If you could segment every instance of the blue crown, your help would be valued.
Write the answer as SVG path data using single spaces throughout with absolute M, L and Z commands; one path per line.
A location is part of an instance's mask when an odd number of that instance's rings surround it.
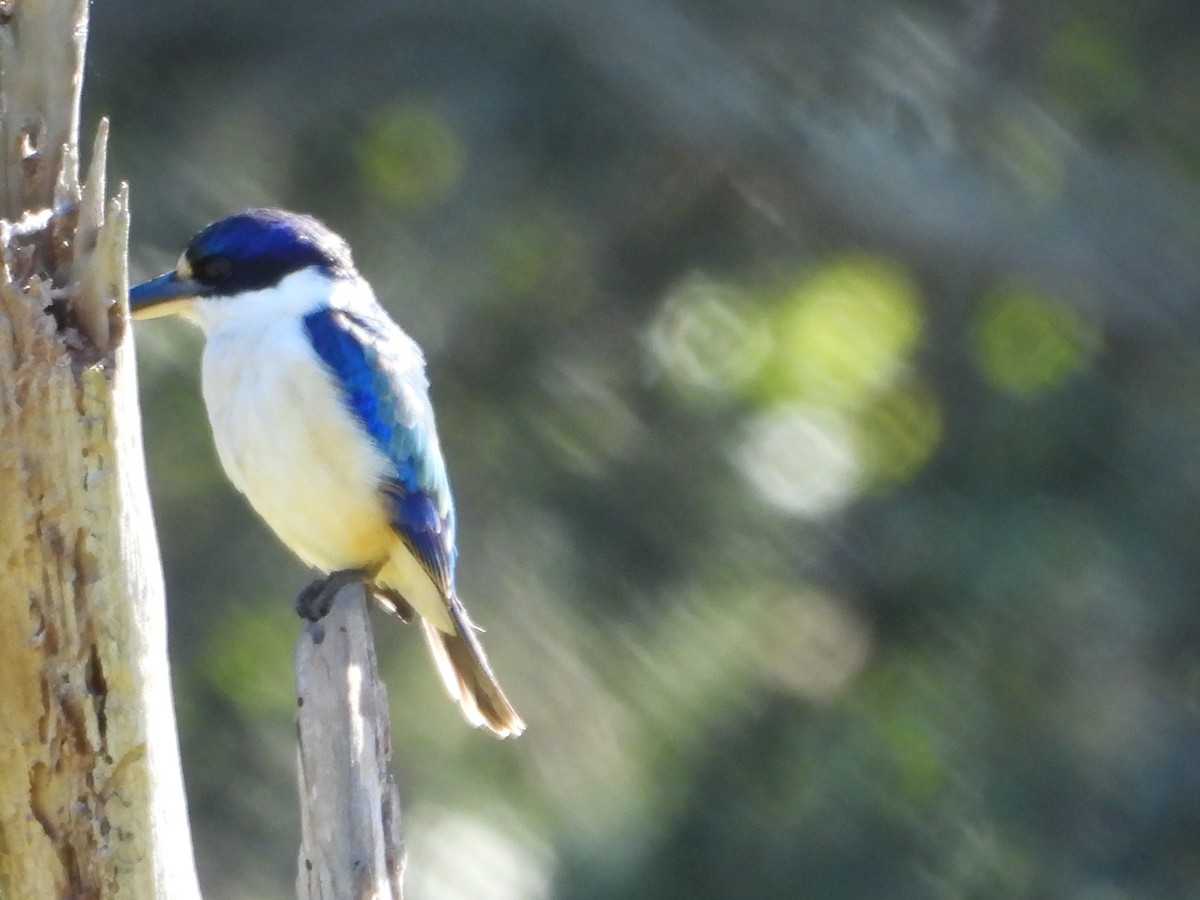
M 346 242 L 315 218 L 278 209 L 262 208 L 248 210 L 210 224 L 195 236 L 185 250 L 185 256 L 196 282 L 210 294 L 229 295 L 273 286 L 289 274 L 312 266 L 332 277 L 345 276 L 354 272 L 350 249 Z

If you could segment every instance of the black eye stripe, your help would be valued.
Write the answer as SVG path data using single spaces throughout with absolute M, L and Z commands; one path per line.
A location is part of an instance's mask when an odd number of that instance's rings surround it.
M 228 280 L 233 274 L 233 262 L 227 255 L 215 254 L 203 258 L 197 261 L 194 266 L 195 277 L 203 283 L 214 284 Z

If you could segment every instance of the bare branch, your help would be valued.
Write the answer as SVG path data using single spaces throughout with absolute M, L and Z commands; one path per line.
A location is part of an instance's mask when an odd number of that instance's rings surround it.
M 378 675 L 373 639 L 362 586 L 348 586 L 339 591 L 329 613 L 317 623 L 309 624 L 297 641 L 295 651 L 297 698 L 298 773 L 302 813 L 302 840 L 297 881 L 297 896 L 306 900 L 345 900 L 350 897 L 401 900 L 404 854 L 400 831 L 399 792 L 387 769 L 390 753 L 386 690 Z

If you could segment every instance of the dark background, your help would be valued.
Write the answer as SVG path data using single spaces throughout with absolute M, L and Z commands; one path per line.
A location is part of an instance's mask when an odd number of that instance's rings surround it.
M 416 630 L 376 619 L 406 818 L 411 900 L 613 900 L 617 898 L 1200 898 L 1200 455 L 1200 5 L 1172 0 L 1129 2 L 563 0 L 152 4 L 115 0 L 93 5 L 84 121 L 113 118 L 112 174 L 133 184 L 133 276 L 161 272 L 204 223 L 253 204 L 312 211 L 349 239 L 382 300 L 425 348 L 461 521 L 460 583 L 529 733 L 512 743 L 469 730 L 440 691 Z M 209 900 L 291 897 L 297 844 L 290 647 L 300 627 L 290 608 L 309 575 L 256 519 L 219 473 L 198 391 L 199 333 L 180 323 L 138 326 L 148 454 L 168 584 L 173 670 L 199 870 Z

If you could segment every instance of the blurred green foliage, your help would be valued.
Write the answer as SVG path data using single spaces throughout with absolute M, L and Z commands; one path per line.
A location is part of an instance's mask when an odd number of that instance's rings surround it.
M 467 729 L 440 690 L 415 631 L 377 619 L 415 900 L 583 898 L 1179 898 L 1200 896 L 1200 552 L 1200 331 L 1200 11 L 1185 3 L 1065 0 L 1061 3 L 630 0 L 407 3 L 148 5 L 116 0 L 93 9 L 86 107 L 114 118 L 114 173 L 133 182 L 135 276 L 165 270 L 194 230 L 229 211 L 265 202 L 314 212 L 347 238 L 382 300 L 425 348 L 461 520 L 461 585 L 530 732 L 504 745 Z M 294 593 L 311 577 L 258 522 L 218 472 L 197 387 L 199 336 L 178 323 L 137 328 L 152 484 L 168 579 L 175 689 L 203 889 L 213 899 L 290 897 L 298 836 L 290 680 Z

